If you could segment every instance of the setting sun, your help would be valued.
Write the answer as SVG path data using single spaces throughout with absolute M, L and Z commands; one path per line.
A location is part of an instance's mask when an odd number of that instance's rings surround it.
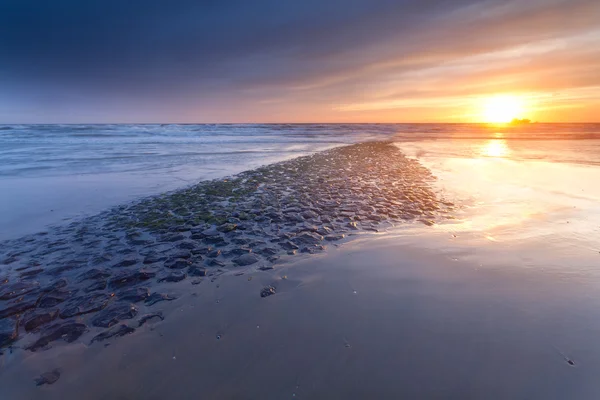
M 505 95 L 507 96 L 496 96 L 485 101 L 483 108 L 483 118 L 485 122 L 492 123 L 506 123 L 511 121 L 516 118 L 520 118 L 524 110 L 523 100 L 515 96 Z

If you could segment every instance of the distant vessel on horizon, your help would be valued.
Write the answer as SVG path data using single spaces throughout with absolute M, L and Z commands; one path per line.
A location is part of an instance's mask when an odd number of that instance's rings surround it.
M 530 124 L 531 122 L 531 120 L 527 119 L 521 119 L 515 118 L 509 123 L 512 125 L 523 125 Z

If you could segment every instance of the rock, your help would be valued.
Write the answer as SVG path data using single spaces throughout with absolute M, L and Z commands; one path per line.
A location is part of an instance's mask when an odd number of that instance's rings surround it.
M 275 268 L 272 266 L 262 266 L 258 268 L 260 269 L 259 270 L 263 271 L 272 270 Z
M 67 280 L 63 278 L 56 281 L 51 284 L 43 289 L 44 292 L 49 292 L 65 288 L 68 284 Z
M 163 255 L 159 255 L 154 253 L 151 253 L 146 256 L 143 261 L 143 264 L 151 264 L 159 262 L 161 262 L 167 259 L 167 257 Z
M 275 287 L 271 286 L 266 286 L 268 287 L 263 288 L 260 293 L 260 296 L 264 298 L 275 294 L 276 292 L 276 291 Z
M 116 295 L 119 300 L 127 301 L 134 303 L 142 301 L 146 299 L 150 294 L 148 287 L 138 287 L 136 288 L 131 288 L 124 290 L 126 291 L 121 292 Z
M 37 328 L 54 320 L 58 317 L 59 313 L 59 309 L 53 309 L 51 310 L 40 310 L 34 311 L 25 315 L 22 320 L 21 324 L 25 329 L 26 332 L 30 332 L 36 330 Z
M 316 245 L 312 246 L 308 246 L 301 249 L 301 253 L 315 254 L 324 250 L 325 249 L 324 246 L 320 245 Z
M 159 279 L 158 282 L 178 282 L 183 280 L 187 278 L 187 274 L 183 272 L 173 272 L 168 275 L 164 277 Z
M 197 244 L 195 242 L 191 241 L 183 241 L 176 246 L 181 249 L 191 250 L 196 248 L 197 246 Z
M 201 232 L 205 237 L 220 236 L 220 234 L 216 227 L 213 226 L 213 227 L 207 229 Z
M 90 345 L 91 344 L 97 341 L 99 342 L 113 337 L 120 337 L 135 332 L 135 328 L 130 327 L 124 324 L 122 324 L 117 327 L 112 328 L 97 335 L 90 341 Z
M 2 290 L 0 293 L 0 300 L 8 300 L 33 292 L 39 290 L 39 283 L 35 282 L 19 282 L 12 284 L 3 286 Z
M 113 265 L 114 268 L 127 267 L 133 266 L 137 264 L 140 261 L 135 257 L 126 257 L 126 258 L 117 263 Z
M 215 236 L 211 237 L 206 237 L 204 240 L 205 243 L 214 245 L 219 246 L 223 246 L 227 244 L 225 240 L 220 236 Z
M 87 331 L 87 326 L 81 323 L 77 323 L 73 321 L 67 321 L 52 325 L 44 330 L 41 337 L 34 343 L 25 349 L 35 352 L 35 351 L 48 347 L 50 343 L 61 339 L 68 343 L 70 343 L 78 339 L 81 335 Z
M 263 248 L 254 250 L 254 252 L 263 256 L 271 256 L 277 254 L 278 252 L 279 251 L 274 248 L 273 248 L 265 247 L 267 248 Z
M 6 307 L 1 309 L 0 310 L 0 319 L 6 318 L 14 315 L 21 314 L 28 310 L 35 308 L 36 304 L 35 302 L 21 302 Z
M 168 294 L 159 293 L 155 292 L 150 295 L 145 301 L 146 305 L 151 306 L 157 303 L 157 302 L 166 301 L 171 301 L 177 299 L 177 297 L 172 296 Z
M 188 267 L 192 264 L 192 261 L 187 259 L 181 259 L 171 258 L 173 259 L 168 259 L 164 264 L 165 267 L 171 269 L 180 269 Z
M 236 248 L 222 254 L 226 257 L 240 256 L 246 254 L 248 254 L 252 252 L 252 249 L 248 248 Z
M 64 319 L 97 311 L 104 309 L 108 304 L 112 297 L 104 293 L 92 293 L 77 297 L 71 300 L 64 305 L 60 312 L 60 317 Z
M 0 320 L 0 348 L 5 347 L 11 344 L 17 340 L 18 336 L 18 328 L 17 321 L 8 318 Z
M 153 272 L 142 270 L 138 271 L 126 272 L 112 278 L 109 282 L 109 286 L 113 288 L 121 288 L 125 286 L 130 286 L 147 280 L 152 278 L 157 275 Z
M 205 255 L 210 258 L 214 258 L 218 257 L 221 253 L 221 250 L 217 249 L 212 251 Z
M 295 250 L 299 249 L 299 247 L 291 242 L 287 241 L 284 241 L 279 243 L 281 247 L 285 250 Z
M 170 258 L 173 259 L 188 259 L 192 257 L 192 255 L 190 251 L 188 250 L 179 250 L 172 254 Z
M 205 261 L 205 265 L 209 266 L 210 267 L 224 267 L 226 264 L 218 260 L 212 259 Z
M 253 264 L 259 261 L 258 257 L 256 255 L 249 253 L 251 254 L 245 254 L 233 260 L 234 263 L 239 266 L 245 266 Z
M 143 315 L 138 321 L 138 327 L 140 327 L 146 323 L 148 321 L 155 318 L 159 318 L 161 321 L 165 319 L 164 318 L 163 313 L 159 311 L 160 312 L 151 313 Z
M 37 386 L 40 386 L 46 384 L 51 385 L 55 383 L 60 377 L 60 372 L 57 368 L 55 370 L 41 374 L 40 377 L 36 378 L 35 381 Z
M 357 230 L 359 229 L 356 222 L 352 221 L 354 222 L 350 222 L 345 226 L 353 230 Z
M 166 242 L 173 242 L 180 241 L 185 239 L 185 236 L 181 234 L 175 234 L 173 235 L 167 235 L 162 237 L 161 240 L 161 241 Z
M 40 298 L 37 305 L 40 308 L 50 308 L 62 303 L 67 300 L 73 297 L 76 291 L 72 291 L 61 289 L 55 290 L 44 294 Z
M 207 275 L 207 269 L 196 265 L 192 265 L 188 270 L 189 275 L 194 276 L 202 276 L 202 277 Z
M 40 268 L 38 269 L 29 270 L 20 274 L 21 279 L 24 279 L 36 276 L 42 272 L 43 272 L 43 269 Z
M 310 232 L 304 232 L 292 239 L 293 242 L 297 244 L 310 245 L 318 244 L 319 243 L 323 240 L 323 236 L 320 235 L 316 233 Z
M 81 281 L 90 280 L 95 280 L 99 279 L 108 278 L 111 274 L 107 271 L 109 270 L 99 269 L 93 268 L 81 274 L 80 274 L 78 278 L 81 283 Z
M 238 225 L 230 223 L 226 223 L 222 225 L 220 225 L 217 229 L 217 231 L 221 232 L 226 233 L 236 230 L 237 226 Z
M 116 324 L 122 320 L 134 318 L 137 314 L 138 310 L 134 304 L 114 304 L 97 314 L 91 321 L 93 326 L 102 327 L 108 328 Z M 147 301 L 149 297 L 145 300 Z
M 105 280 L 99 280 L 97 281 L 92 283 L 84 289 L 86 293 L 99 290 L 103 290 L 106 289 L 107 285 L 107 281 Z
M 337 241 L 342 239 L 346 237 L 345 236 L 344 234 L 332 234 L 325 237 L 325 240 L 330 241 Z

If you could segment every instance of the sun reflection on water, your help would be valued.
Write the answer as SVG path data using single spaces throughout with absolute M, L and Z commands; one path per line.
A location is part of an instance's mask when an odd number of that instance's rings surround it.
M 480 149 L 479 154 L 486 157 L 504 158 L 509 156 L 510 150 L 507 144 L 506 140 L 500 139 L 492 139 L 483 144 Z

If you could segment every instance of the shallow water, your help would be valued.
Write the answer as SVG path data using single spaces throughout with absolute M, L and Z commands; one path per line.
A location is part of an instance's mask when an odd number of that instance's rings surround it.
M 99 212 L 110 206 L 189 185 L 199 180 L 215 178 L 340 145 L 373 139 L 418 142 L 419 155 L 472 158 L 479 156 L 482 147 L 490 156 L 503 155 L 509 148 L 511 159 L 541 159 L 551 162 L 600 165 L 600 124 L 532 124 L 527 126 L 511 127 L 466 124 L 366 124 L 232 125 L 0 125 L 0 239 L 12 238 L 41 230 L 48 225 Z

